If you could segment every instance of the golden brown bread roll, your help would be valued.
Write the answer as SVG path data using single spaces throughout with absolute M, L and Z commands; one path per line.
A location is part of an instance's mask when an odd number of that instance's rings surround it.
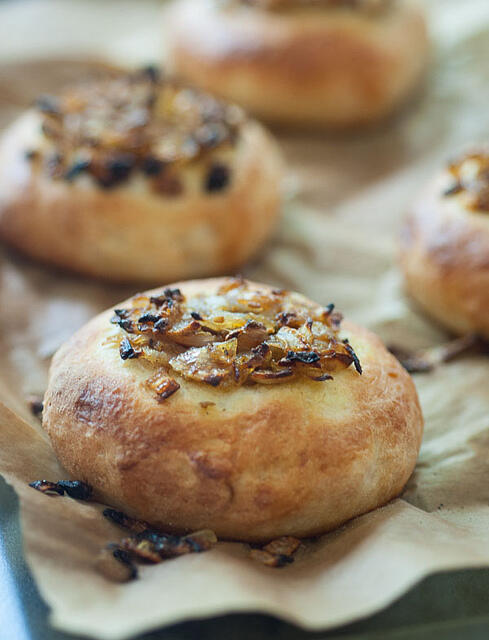
M 426 312 L 446 327 L 456 333 L 474 332 L 489 339 L 489 151 L 477 150 L 466 154 L 452 163 L 432 181 L 413 208 L 406 222 L 401 239 L 401 264 L 404 274 L 407 290 Z
M 259 248 L 270 232 L 278 216 L 282 165 L 276 144 L 259 124 L 245 117 L 240 108 L 223 103 L 205 93 L 158 74 L 153 67 L 136 73 L 115 72 L 68 89 L 57 96 L 44 96 L 6 132 L 0 144 L 0 237 L 32 257 L 84 274 L 122 281 L 168 282 L 173 279 L 225 273 L 237 269 Z
M 182 0 L 175 3 L 165 18 L 170 64 L 178 73 L 203 87 L 240 104 L 258 116 L 270 122 L 303 126 L 345 127 L 366 124 L 389 115 L 410 95 L 419 83 L 427 64 L 428 41 L 423 13 L 415 0 L 199 0 Z
M 102 500 L 164 529 L 176 532 L 210 527 L 223 538 L 258 541 L 282 535 L 307 536 L 322 533 L 399 495 L 414 468 L 422 436 L 422 417 L 414 384 L 405 370 L 373 334 L 346 321 L 340 331 L 341 316 L 331 306 L 322 307 L 299 295 L 236 279 L 215 279 L 178 283 L 166 289 L 143 293 L 98 316 L 71 338 L 54 357 L 44 404 L 43 424 L 63 465 L 76 478 L 91 483 Z

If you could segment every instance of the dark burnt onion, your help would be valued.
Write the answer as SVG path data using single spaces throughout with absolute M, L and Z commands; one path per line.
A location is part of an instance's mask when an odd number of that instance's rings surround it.
M 120 346 L 120 355 L 123 360 L 138 358 L 141 353 L 142 352 L 135 350 L 128 338 L 124 337 L 121 341 Z
M 54 96 L 46 95 L 42 95 L 37 98 L 35 105 L 42 113 L 53 115 L 58 115 L 60 112 L 60 106 L 58 98 Z
M 305 302 L 286 291 L 270 291 L 252 289 L 243 279 L 228 279 L 214 294 L 193 296 L 187 300 L 179 290 L 166 289 L 161 294 L 149 296 L 137 295 L 126 309 L 117 309 L 112 320 L 125 334 L 120 341 L 121 358 L 127 360 L 137 357 L 157 367 L 156 373 L 146 383 L 161 401 L 169 397 L 180 388 L 172 376 L 179 375 L 186 379 L 214 386 L 232 387 L 247 384 L 277 384 L 303 377 L 319 382 L 331 380 L 336 372 L 353 365 L 358 374 L 362 373 L 360 361 L 348 340 L 339 338 L 340 313 L 333 312 L 333 304 L 324 309 L 314 304 Z
M 130 532 L 130 537 L 123 538 L 119 543 L 110 543 L 99 557 L 97 564 L 100 571 L 110 579 L 123 582 L 137 577 L 137 569 L 135 563 L 150 564 L 156 564 L 168 559 L 174 558 L 192 553 L 200 553 L 211 550 L 218 542 L 217 538 L 214 532 L 208 529 L 201 530 L 182 536 L 171 534 L 152 528 L 147 522 L 135 519 L 120 511 L 107 507 L 103 512 L 104 517 Z M 111 562 L 114 558 L 130 569 L 130 571 L 121 571 L 120 567 Z M 285 546 L 292 549 L 290 545 Z
M 65 491 L 68 496 L 74 499 L 79 500 L 89 500 L 91 497 L 93 492 L 92 487 L 88 484 L 81 481 L 62 480 L 57 483 L 59 487 Z
M 147 156 L 142 163 L 142 171 L 148 176 L 157 176 L 161 174 L 164 169 L 165 163 L 157 158 L 151 156 Z
M 77 500 L 88 500 L 91 498 L 93 490 L 89 484 L 81 481 L 63 480 L 54 482 L 45 480 L 39 480 L 29 483 L 29 486 L 43 493 L 50 495 L 54 495 L 54 494 L 62 496 L 66 493 L 70 497 Z
M 76 178 L 90 167 L 90 159 L 79 159 L 74 161 L 72 165 L 67 170 L 64 175 L 65 180 L 70 181 L 74 180 Z
M 28 397 L 28 405 L 31 411 L 32 415 L 37 416 L 35 417 L 41 418 L 43 413 L 44 405 L 42 397 L 33 395 Z
M 150 525 L 144 521 L 138 520 L 129 516 L 123 512 L 110 508 L 106 508 L 102 513 L 105 518 L 114 523 L 126 529 L 128 529 L 135 533 L 140 533 L 149 528 Z
M 206 191 L 211 192 L 216 192 L 224 190 L 228 186 L 230 182 L 231 177 L 229 169 L 225 166 L 221 164 L 214 164 L 209 170 L 208 174 L 206 178 L 205 187 Z
M 102 575 L 112 582 L 123 583 L 136 579 L 138 576 L 138 570 L 130 554 L 126 551 L 120 548 L 117 544 L 112 543 L 100 552 L 95 563 L 98 570 Z
M 64 489 L 60 487 L 57 482 L 50 481 L 44 480 L 38 480 L 30 483 L 28 485 L 36 490 L 49 495 L 57 495 L 64 496 Z
M 156 393 L 158 400 L 162 401 L 165 400 L 175 393 L 181 386 L 173 379 L 168 376 L 164 370 L 160 370 L 146 382 L 147 387 Z

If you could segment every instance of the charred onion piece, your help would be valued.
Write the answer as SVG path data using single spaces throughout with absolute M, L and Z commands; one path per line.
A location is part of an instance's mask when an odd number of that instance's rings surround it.
M 180 386 L 171 376 L 173 372 L 187 379 L 213 386 L 224 386 L 250 384 L 275 384 L 303 377 L 320 382 L 331 380 L 334 373 L 353 365 L 358 373 L 363 373 L 360 361 L 348 340 L 339 338 L 339 327 L 342 317 L 331 304 L 324 308 L 302 300 L 283 290 L 259 290 L 251 288 L 241 277 L 225 281 L 214 294 L 193 296 L 187 300 L 180 290 L 165 289 L 162 293 L 148 297 L 139 295 L 132 299 L 130 307 L 116 310 L 112 322 L 127 334 L 120 343 L 121 357 L 126 360 L 137 358 L 149 361 L 158 368 L 156 374 L 145 383 L 161 399 L 169 398 Z
M 286 556 L 275 554 L 270 553 L 266 551 L 259 549 L 252 549 L 250 552 L 250 557 L 255 560 L 266 566 L 274 568 L 281 568 L 293 562 L 293 558 Z
M 192 552 L 199 553 L 212 549 L 218 541 L 216 534 L 211 529 L 204 529 L 185 536 L 183 539 L 185 544 L 189 546 Z
M 92 487 L 88 484 L 84 482 L 78 481 L 68 481 L 59 481 L 58 486 L 64 490 L 67 494 L 70 497 L 77 500 L 89 500 L 91 497 L 93 492 Z
M 211 152 L 218 148 L 231 148 L 235 145 L 245 118 L 241 110 L 180 81 L 160 73 L 155 67 L 150 75 L 145 69 L 131 73 L 120 71 L 108 72 L 101 77 L 81 82 L 62 92 L 57 97 L 41 96 L 34 105 L 40 117 L 44 139 L 38 149 L 28 149 L 33 158 L 42 155 L 44 169 L 53 178 L 73 182 L 82 175 L 90 176 L 101 189 L 111 189 L 124 183 L 137 173 L 144 175 L 153 191 L 171 197 L 176 197 L 183 193 L 185 184 L 180 173 L 184 166 L 201 158 L 206 168 L 202 177 L 202 191 L 219 192 L 230 184 L 232 177 L 230 167 L 214 161 Z
M 130 554 L 115 544 L 109 544 L 107 548 L 103 549 L 100 553 L 97 559 L 96 564 L 98 571 L 108 579 L 114 582 L 123 583 L 138 578 L 138 570 L 132 559 Z
M 289 536 L 285 536 L 272 541 L 262 548 L 267 552 L 281 555 L 292 556 L 297 551 L 301 544 L 301 542 L 299 539 Z
M 458 194 L 459 193 L 463 191 L 463 187 L 458 181 L 451 186 L 443 191 L 443 196 L 447 197 Z
M 265 370 L 256 370 L 251 373 L 250 377 L 252 381 L 257 382 L 264 384 L 272 384 L 279 383 L 286 379 L 289 379 L 294 376 L 294 372 L 290 367 L 285 369 L 277 370 L 278 371 L 263 369 Z
M 158 563 L 166 559 L 172 558 L 191 553 L 198 553 L 209 550 L 217 543 L 217 538 L 213 532 L 209 530 L 205 530 L 184 536 L 177 536 L 158 532 L 151 529 L 147 529 L 134 537 L 124 539 L 120 544 L 121 548 L 130 553 L 132 557 L 138 561 L 143 562 Z
M 135 350 L 128 338 L 124 337 L 121 341 L 119 350 L 120 354 L 122 360 L 133 359 L 137 358 L 141 355 L 141 351 Z
M 123 539 L 118 543 L 111 543 L 100 555 L 97 562 L 99 570 L 111 580 L 124 581 L 137 577 L 137 570 L 134 563 L 156 564 L 168 559 L 191 553 L 200 553 L 212 549 L 218 541 L 214 532 L 210 530 L 203 530 L 182 536 L 168 534 L 151 528 L 146 522 L 134 519 L 120 511 L 108 508 L 103 511 L 103 515 L 112 522 L 132 532 L 131 536 Z M 114 564 L 114 559 L 123 564 L 123 568 Z
M 54 482 L 43 480 L 40 480 L 29 483 L 29 486 L 43 493 L 54 494 L 62 496 L 66 493 L 70 497 L 77 500 L 89 500 L 92 495 L 92 487 L 88 484 L 84 482 L 78 481 L 65 480 Z
M 41 418 L 43 410 L 43 398 L 36 396 L 30 396 L 28 399 L 28 404 L 32 414 L 37 417 Z
M 29 486 L 43 493 L 54 495 L 59 495 L 64 496 L 64 490 L 59 486 L 57 482 L 53 482 L 45 480 L 39 480 L 29 483 Z
M 211 192 L 216 192 L 220 191 L 224 189 L 229 185 L 230 179 L 230 173 L 229 169 L 225 166 L 221 164 L 216 164 L 211 167 L 206 178 L 205 187 L 206 191 Z
M 288 351 L 286 357 L 281 360 L 280 363 L 291 364 L 297 362 L 308 364 L 319 363 L 320 359 L 319 354 L 313 351 L 300 351 L 296 352 L 292 351 Z
M 131 558 L 138 562 L 156 564 L 161 562 L 163 558 L 158 552 L 155 544 L 151 541 L 146 539 L 140 540 L 136 538 L 126 538 L 121 541 L 120 548 L 128 554 L 130 558 Z
M 147 522 L 135 519 L 130 517 L 124 513 L 120 511 L 115 510 L 111 508 L 105 508 L 102 515 L 112 522 L 118 525 L 135 533 L 140 533 L 145 530 L 149 528 L 149 526 Z
M 362 368 L 359 359 L 353 349 L 349 343 L 347 339 L 346 338 L 343 342 L 348 352 L 351 356 L 356 370 L 361 376 L 362 373 Z

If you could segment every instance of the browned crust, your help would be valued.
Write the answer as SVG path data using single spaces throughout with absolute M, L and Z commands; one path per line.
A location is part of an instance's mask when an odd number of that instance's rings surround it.
M 405 100 L 419 82 L 427 63 L 428 43 L 423 14 L 408 0 L 403 0 L 381 17 L 375 18 L 343 12 L 314 10 L 312 17 L 306 11 L 277 14 L 253 9 L 221 10 L 207 0 L 198 12 L 192 0 L 187 0 L 175 7 L 167 20 L 171 64 L 179 74 L 222 96 L 237 102 L 265 120 L 285 124 L 312 125 L 340 127 L 364 124 L 388 115 Z
M 489 339 L 489 214 L 468 211 L 457 196 L 447 197 L 443 195 L 445 181 L 439 176 L 427 189 L 413 208 L 406 222 L 401 239 L 401 266 L 404 273 L 407 291 L 429 314 L 446 327 L 456 333 L 476 332 Z
M 135 187 L 131 184 L 105 191 L 95 185 L 51 179 L 25 157 L 25 151 L 35 139 L 38 123 L 35 115 L 27 114 L 5 134 L 0 149 L 0 235 L 5 241 L 30 256 L 51 264 L 87 275 L 120 281 L 164 282 L 175 279 L 233 272 L 254 254 L 270 233 L 279 213 L 282 163 L 276 144 L 261 126 L 251 121 L 246 123 L 236 147 L 225 160 L 230 163 L 232 176 L 230 186 L 219 193 L 206 193 L 200 186 L 213 158 L 194 163 L 181 171 L 188 190 L 181 195 L 173 197 L 154 194 L 144 182 Z
M 181 391 L 159 404 L 143 384 L 149 372 L 138 360 L 121 362 L 116 346 L 100 346 L 111 327 L 109 311 L 94 319 L 61 348 L 53 360 L 43 416 L 44 426 L 62 463 L 74 477 L 91 482 L 102 499 L 156 525 L 176 530 L 212 529 L 222 538 L 260 541 L 283 535 L 307 536 L 324 532 L 399 495 L 414 468 L 422 436 L 422 417 L 415 388 L 408 374 L 371 333 L 345 322 L 344 333 L 358 352 L 365 368 L 362 377 L 350 368 L 337 373 L 334 381 L 319 383 L 306 380 L 269 387 L 254 385 L 226 391 L 180 379 Z M 213 290 L 221 281 L 177 283 L 185 295 L 194 290 Z

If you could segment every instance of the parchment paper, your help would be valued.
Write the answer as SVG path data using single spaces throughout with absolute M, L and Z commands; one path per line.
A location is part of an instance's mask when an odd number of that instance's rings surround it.
M 141 580 L 124 585 L 111 584 L 94 571 L 94 559 L 104 543 L 121 538 L 121 531 L 101 518 L 100 505 L 44 496 L 26 486 L 29 481 L 40 478 L 57 479 L 65 477 L 26 402 L 27 395 L 44 392 L 48 360 L 60 343 L 94 314 L 133 293 L 131 289 L 77 279 L 44 268 L 3 250 L 0 256 L 0 398 L 6 406 L 0 404 L 0 471 L 20 496 L 26 557 L 58 628 L 99 638 L 121 638 L 178 620 L 239 611 L 269 612 L 311 629 L 323 629 L 358 619 L 383 607 L 428 573 L 452 568 L 489 566 L 489 358 L 469 356 L 415 378 L 426 418 L 426 433 L 417 469 L 401 499 L 305 546 L 294 564 L 282 570 L 270 570 L 249 560 L 245 545 L 221 543 L 212 551 L 141 569 Z M 323 303 L 334 301 L 349 317 L 376 330 L 386 342 L 416 348 L 437 345 L 448 336 L 416 311 L 403 296 L 395 263 L 395 238 L 404 210 L 432 171 L 463 144 L 487 138 L 489 119 L 489 4 L 484 0 L 439 0 L 429 4 L 436 46 L 433 70 L 424 92 L 407 110 L 382 128 L 349 136 L 279 134 L 291 168 L 289 186 L 297 191 L 285 206 L 283 222 L 265 251 L 243 273 L 252 278 L 299 290 Z M 39 92 L 49 91 L 86 71 L 88 64 L 66 60 L 4 63 L 0 71 L 0 126 L 5 124 Z M 66 3 L 43 1 L 45 23 L 56 16 L 66 52 L 69 38 L 59 21 L 78 29 L 110 21 L 110 12 L 129 3 Z M 153 31 L 149 42 L 132 31 L 132 60 L 143 61 L 156 56 L 158 39 Z M 120 55 L 125 32 L 119 15 L 118 29 L 104 34 L 103 53 Z M 9 5 L 0 11 L 0 23 L 9 26 L 9 33 L 0 34 L 0 56 L 6 52 L 4 37 L 10 37 L 13 51 L 21 47 L 10 33 L 15 10 Z M 140 12 L 156 25 L 157 2 L 140 2 Z M 52 54 L 52 39 L 37 34 L 39 54 Z M 66 6 L 74 7 L 76 20 Z M 22 31 L 29 30 L 23 17 Z

